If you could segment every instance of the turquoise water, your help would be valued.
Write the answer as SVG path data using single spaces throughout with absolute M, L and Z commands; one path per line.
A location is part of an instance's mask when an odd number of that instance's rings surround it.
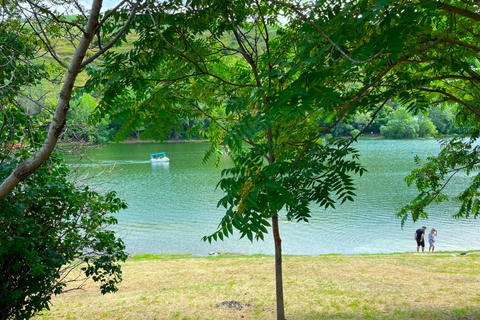
M 210 251 L 252 254 L 274 254 L 272 234 L 267 235 L 264 241 L 254 242 L 234 236 L 229 239 L 210 244 L 202 242 L 201 238 L 214 232 L 223 214 L 223 209 L 216 206 L 223 193 L 215 189 L 222 169 L 231 165 L 230 159 L 225 155 L 219 169 L 214 168 L 212 163 L 202 164 L 202 158 L 208 145 L 203 143 L 164 144 L 134 144 L 108 145 L 93 151 L 91 155 L 99 165 L 84 165 L 78 170 L 91 170 L 92 176 L 100 171 L 112 171 L 94 179 L 94 187 L 101 190 L 116 190 L 119 196 L 128 202 L 130 208 L 117 214 L 119 222 L 114 231 L 125 241 L 128 253 L 191 253 L 195 255 L 207 255 Z M 430 208 L 430 219 L 414 223 L 409 221 L 402 230 L 399 220 L 392 215 L 415 195 L 415 189 L 407 187 L 403 179 L 414 168 L 413 155 L 424 157 L 436 154 L 440 149 L 438 142 L 431 140 L 362 140 L 357 146 L 362 155 L 362 163 L 369 172 L 357 180 L 358 186 L 356 201 L 339 206 L 334 210 L 325 210 L 315 207 L 310 222 L 290 222 L 281 218 L 280 229 L 284 254 L 296 254 L 309 255 L 333 253 L 348 254 L 404 252 L 417 250 L 413 237 L 415 230 L 423 225 L 438 230 L 436 250 L 474 250 L 480 247 L 480 225 L 475 219 L 457 220 L 451 217 L 458 204 L 451 202 Z M 150 164 L 149 153 L 166 152 L 171 162 Z M 453 192 L 459 189 L 466 181 L 466 176 L 458 176 L 449 188 Z

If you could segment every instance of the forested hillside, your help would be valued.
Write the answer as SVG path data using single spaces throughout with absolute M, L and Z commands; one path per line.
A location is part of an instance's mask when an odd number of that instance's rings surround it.
M 456 110 L 455 106 L 447 107 L 433 107 L 425 114 L 415 117 L 406 111 L 406 106 L 396 101 L 389 101 L 386 105 L 378 114 L 361 136 L 379 136 L 390 139 L 417 138 L 433 137 L 439 135 L 451 135 L 463 132 L 461 126 L 454 126 Z M 61 138 L 65 141 L 79 141 L 98 144 L 113 141 L 120 126 L 124 123 L 124 119 L 114 119 L 107 116 L 94 125 L 89 123 L 90 117 L 98 102 L 94 94 L 82 92 L 88 77 L 85 69 L 76 80 L 77 94 L 71 102 L 72 109 L 69 115 L 65 132 Z M 60 70 L 54 68 L 54 58 L 50 55 L 45 55 L 36 62 L 50 68 L 50 80 L 42 79 L 41 83 L 34 87 L 30 87 L 23 97 L 19 97 L 21 104 L 29 114 L 41 115 L 49 120 L 56 105 L 63 77 Z M 207 117 L 203 119 L 191 119 L 187 116 L 180 120 L 178 125 L 172 125 L 169 132 L 165 132 L 167 139 L 202 139 L 209 126 L 210 121 Z M 366 113 L 358 113 L 351 119 L 347 121 L 341 121 L 326 137 L 334 137 L 357 136 L 369 122 L 372 115 L 371 111 Z M 58 59 L 67 64 L 72 60 L 74 49 L 65 38 L 59 38 L 55 43 Z M 122 53 L 134 50 L 133 42 L 139 37 L 132 35 L 128 35 L 125 42 L 115 48 L 115 52 Z M 134 139 L 139 139 L 141 134 L 147 127 L 140 126 L 130 131 L 129 138 Z M 231 34 L 226 36 L 224 42 L 227 47 L 235 43 L 235 37 Z M 101 58 L 89 68 L 101 68 L 103 59 Z

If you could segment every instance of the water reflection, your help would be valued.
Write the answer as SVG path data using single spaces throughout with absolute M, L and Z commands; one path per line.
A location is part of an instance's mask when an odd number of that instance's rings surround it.
M 152 169 L 155 170 L 168 170 L 169 168 L 169 162 L 152 162 L 151 165 Z

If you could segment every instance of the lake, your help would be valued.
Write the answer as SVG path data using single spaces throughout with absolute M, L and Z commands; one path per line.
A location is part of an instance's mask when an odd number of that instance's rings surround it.
M 83 164 L 80 170 L 91 170 L 92 175 L 115 166 L 113 173 L 105 173 L 93 180 L 95 188 L 101 190 L 117 190 L 118 196 L 127 201 L 129 208 L 117 214 L 119 223 L 114 229 L 126 244 L 127 252 L 133 254 L 190 253 L 194 255 L 206 255 L 210 252 L 257 254 L 274 254 L 273 236 L 270 232 L 263 241 L 250 242 L 247 238 L 239 240 L 239 235 L 211 244 L 203 242 L 201 238 L 214 232 L 224 213 L 223 208 L 217 208 L 217 202 L 222 196 L 221 190 L 215 190 L 222 169 L 231 166 L 231 160 L 225 155 L 219 168 L 215 169 L 212 162 L 204 164 L 202 160 L 205 151 L 209 146 L 205 143 L 188 143 L 170 144 L 141 143 L 104 145 L 90 153 L 99 166 Z M 423 225 L 427 225 L 427 233 L 433 228 L 439 230 L 435 250 L 475 250 L 479 248 L 480 238 L 480 224 L 474 219 L 457 219 L 451 218 L 459 204 L 452 201 L 429 208 L 430 219 L 416 222 L 408 221 L 403 230 L 393 214 L 415 196 L 415 189 L 407 187 L 404 178 L 415 166 L 413 160 L 414 154 L 424 158 L 439 153 L 440 147 L 436 140 L 362 140 L 356 146 L 362 154 L 362 164 L 370 171 L 358 180 L 355 202 L 344 204 L 328 210 L 312 207 L 312 217 L 309 223 L 288 221 L 280 216 L 280 235 L 282 239 L 283 253 L 293 255 L 389 253 L 415 251 L 414 231 Z M 165 152 L 170 159 L 169 163 L 149 163 L 149 153 Z M 466 175 L 459 175 L 449 186 L 450 191 L 458 190 L 468 181 Z

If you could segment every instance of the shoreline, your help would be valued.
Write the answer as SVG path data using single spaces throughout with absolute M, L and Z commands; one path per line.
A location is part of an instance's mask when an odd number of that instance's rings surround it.
M 118 144 L 140 144 L 144 143 L 165 144 L 186 143 L 209 143 L 209 140 L 207 139 L 198 140 L 194 139 L 183 140 L 181 139 L 173 139 L 161 141 L 151 140 L 130 139 L 129 139 L 122 141 L 118 142 Z M 107 144 L 112 143 L 117 143 L 115 142 L 107 142 Z
M 126 138 L 128 139 L 119 142 L 109 141 L 108 142 L 95 144 L 91 143 L 87 143 L 80 141 L 61 141 L 60 144 L 70 145 L 74 145 L 78 144 L 82 145 L 97 145 L 120 144 L 141 144 L 145 143 L 164 144 L 190 143 L 207 143 L 211 142 L 207 139 L 185 139 L 187 140 L 179 139 L 173 139 L 161 141 L 148 139 L 149 140 L 144 140 L 133 138 Z M 357 140 L 400 140 L 398 141 L 407 140 L 423 140 L 442 139 L 455 137 L 453 135 L 438 137 L 433 137 L 423 138 L 419 137 L 415 138 L 393 139 L 387 139 L 380 135 L 373 135 L 370 134 L 357 138 Z M 337 138 L 344 139 L 351 139 L 351 136 L 346 136 L 342 137 Z
M 213 252 L 212 254 L 202 255 L 197 255 L 190 253 L 171 253 L 153 254 L 149 253 L 143 254 L 129 254 L 126 261 L 147 260 L 176 259 L 191 258 L 206 258 L 210 257 L 227 258 L 274 258 L 276 255 L 262 254 L 248 254 L 229 252 Z M 342 257 L 385 256 L 412 255 L 410 254 L 420 255 L 424 254 L 429 255 L 447 255 L 453 257 L 452 254 L 456 257 L 462 257 L 467 256 L 470 254 L 476 254 L 480 255 L 480 249 L 476 250 L 452 251 L 418 252 L 414 251 L 386 253 L 375 253 L 353 254 L 347 254 L 335 253 L 312 255 L 301 255 L 303 254 L 294 255 L 282 254 L 282 257 L 329 257 L 338 256 Z M 460 255 L 464 253 L 467 255 Z

